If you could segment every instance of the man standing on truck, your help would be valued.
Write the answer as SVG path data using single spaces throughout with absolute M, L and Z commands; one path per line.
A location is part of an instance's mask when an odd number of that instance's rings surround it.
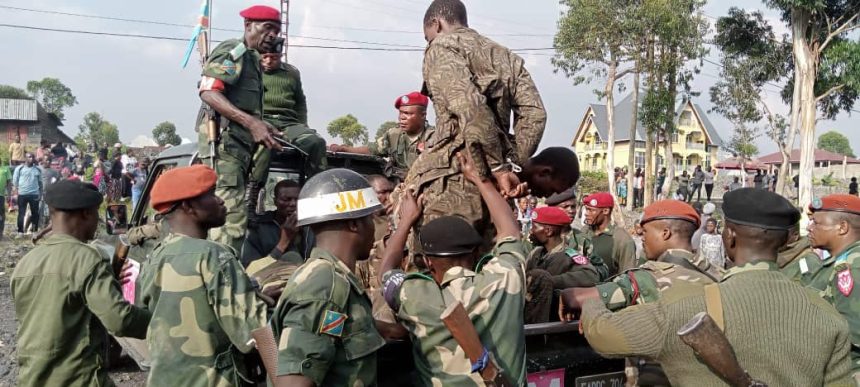
M 802 286 L 780 273 L 776 264 L 779 248 L 786 243 L 789 228 L 798 222 L 800 214 L 788 200 L 772 192 L 747 188 L 725 194 L 723 209 L 726 222 L 723 237 L 727 255 L 737 266 L 729 270 L 719 283 L 696 287 L 674 285 L 660 295 L 660 299 L 655 302 L 632 306 L 617 312 L 610 312 L 602 300 L 591 299 L 584 301 L 581 324 L 586 338 L 594 350 L 606 357 L 623 357 L 638 356 L 654 359 L 660 363 L 672 385 L 687 386 L 721 385 L 725 383 L 704 364 L 696 359 L 696 355 L 679 337 L 677 332 L 697 313 L 707 311 L 733 348 L 742 367 L 754 378 L 772 386 L 799 386 L 848 385 L 850 364 L 850 336 L 846 321 L 813 290 Z M 812 335 L 809 327 L 815 327 Z
M 428 97 L 416 91 L 398 97 L 395 101 L 394 106 L 398 111 L 398 126 L 390 129 L 378 139 L 369 145 L 356 147 L 343 145 L 333 144 L 328 148 L 335 152 L 346 152 L 375 155 L 388 158 L 385 173 L 388 178 L 395 179 L 398 184 L 404 180 L 409 169 L 421 153 L 429 148 L 430 140 L 435 131 L 428 124 L 426 120 L 426 112 L 429 101 Z
M 436 130 L 430 148 L 422 153 L 411 167 L 405 180 L 407 187 L 415 189 L 417 194 L 427 193 L 419 226 L 439 217 L 456 213 L 483 233 L 488 226 L 488 217 L 482 205 L 479 191 L 465 179 L 455 158 L 457 152 L 468 151 L 479 177 L 494 179 L 502 193 L 510 198 L 525 195 L 525 188 L 516 172 L 536 150 L 545 129 L 546 113 L 538 91 L 521 58 L 506 48 L 488 39 L 468 27 L 466 7 L 460 0 L 435 0 L 427 8 L 423 23 L 425 38 L 428 42 L 423 65 L 423 76 L 426 93 L 433 101 L 436 114 Z M 535 195 L 546 196 L 554 192 L 538 193 L 539 187 L 531 186 Z M 514 136 L 510 135 L 512 115 Z
M 262 120 L 264 92 L 261 67 L 261 53 L 271 52 L 275 49 L 276 39 L 280 31 L 280 12 L 275 8 L 258 5 L 243 10 L 240 14 L 244 19 L 244 37 L 240 39 L 229 39 L 219 44 L 212 52 L 205 63 L 199 87 L 201 100 L 214 110 L 222 119 L 218 121 L 220 131 L 215 154 L 211 154 L 207 132 L 208 118 L 201 114 L 198 121 L 199 143 L 199 154 L 202 159 L 212 161 L 218 176 L 216 194 L 224 201 L 227 208 L 227 217 L 225 225 L 212 231 L 210 238 L 240 251 L 246 230 L 247 216 L 245 188 L 252 165 L 252 159 L 259 145 L 271 149 L 281 149 L 275 137 L 279 136 L 277 128 Z
M 430 377 L 459 377 L 460 382 L 452 385 L 467 384 L 468 373 L 478 365 L 470 365 L 451 334 L 438 318 L 450 303 L 461 302 L 476 328 L 486 353 L 491 353 L 500 368 L 516 386 L 526 385 L 525 341 L 523 317 L 525 277 L 524 268 L 526 252 L 520 237 L 520 228 L 507 202 L 488 178 L 480 176 L 471 158 L 462 153 L 457 155 L 464 178 L 477 187 L 488 208 L 497 232 L 497 243 L 492 253 L 478 260 L 478 249 L 484 242 L 478 231 L 460 216 L 442 216 L 426 224 L 419 233 L 428 274 L 408 274 L 400 270 L 403 252 L 409 230 L 420 218 L 421 209 L 411 190 L 404 193 L 398 227 L 387 244 L 380 270 L 383 274 L 384 297 L 415 341 L 414 351 L 419 373 L 426 379 L 425 384 L 431 386 Z
M 280 131 L 285 139 L 307 154 L 306 175 L 310 177 L 326 169 L 327 165 L 325 140 L 314 130 L 308 127 L 307 105 L 299 71 L 296 67 L 281 60 L 282 56 L 281 52 L 262 53 L 262 80 L 264 88 L 263 119 Z M 260 148 L 254 156 L 254 164 L 247 188 L 249 213 L 253 214 L 256 208 L 259 191 L 265 187 L 272 155 L 270 149 Z

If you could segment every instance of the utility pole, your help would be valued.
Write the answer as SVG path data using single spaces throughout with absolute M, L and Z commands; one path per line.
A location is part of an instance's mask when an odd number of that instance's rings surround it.
M 280 4 L 281 12 L 281 32 L 282 36 L 285 40 L 282 48 L 283 62 L 287 62 L 288 44 L 289 40 L 288 36 L 289 26 L 289 0 L 281 0 Z

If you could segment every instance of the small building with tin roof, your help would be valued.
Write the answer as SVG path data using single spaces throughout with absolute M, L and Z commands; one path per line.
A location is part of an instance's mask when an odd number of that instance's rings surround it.
M 73 139 L 63 132 L 59 127 L 63 125 L 62 121 L 54 114 L 48 112 L 36 101 L 32 99 L 22 99 L 0 98 L 0 142 L 7 144 L 12 143 L 18 134 L 22 142 L 29 151 L 35 149 L 43 139 L 52 144 L 59 142 L 68 143 L 74 143 Z

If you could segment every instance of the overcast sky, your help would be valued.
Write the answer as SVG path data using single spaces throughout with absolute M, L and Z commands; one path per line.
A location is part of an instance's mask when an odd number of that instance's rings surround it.
M 0 27 L 0 48 L 7 59 L 0 62 L 0 82 L 23 88 L 28 80 L 56 77 L 72 89 L 80 104 L 67 110 L 64 131 L 74 137 L 84 114 L 95 110 L 119 126 L 121 139 L 128 142 L 140 134 L 151 136 L 151 129 L 161 121 L 174 121 L 181 136 L 194 139 L 193 125 L 199 103 L 196 87 L 200 67 L 195 54 L 185 70 L 179 66 L 187 42 L 73 34 Z M 288 60 L 300 69 L 308 102 L 310 124 L 330 140 L 324 129 L 330 120 L 352 112 L 372 135 L 381 122 L 397 118 L 392 104 L 397 96 L 420 88 L 422 53 L 292 47 Z M 291 8 L 290 43 L 300 45 L 383 47 L 424 46 L 421 23 L 428 0 L 293 0 Z M 195 24 L 199 6 L 198 0 L 106 1 L 10 0 L 0 2 L 1 23 L 40 27 L 189 38 L 192 28 L 79 17 L 8 9 L 14 7 L 180 24 Z M 560 10 L 557 0 L 466 0 L 471 26 L 510 48 L 550 48 Z M 540 147 L 569 144 L 588 104 L 598 102 L 592 90 L 603 87 L 600 83 L 577 86 L 560 74 L 555 74 L 550 60 L 552 51 L 532 51 L 522 54 L 548 109 L 548 126 Z M 241 30 L 239 11 L 253 2 L 233 0 L 214 0 L 213 27 Z M 841 115 L 834 121 L 819 121 L 818 134 L 835 128 L 848 136 L 855 151 L 860 151 L 860 133 L 857 116 Z M 711 106 L 707 91 L 719 73 L 719 67 L 707 63 L 692 85 L 703 95 L 693 100 L 708 110 Z M 764 7 L 757 1 L 711 1 L 704 10 L 710 17 L 724 16 L 731 5 Z M 710 117 L 724 139 L 731 137 L 731 124 L 713 112 Z M 777 149 L 765 136 L 757 140 L 762 155 Z M 215 41 L 240 36 L 240 32 L 214 31 Z M 775 90 L 768 91 L 768 100 L 786 112 Z M 401 45 L 387 46 L 314 39 L 336 39 Z M 779 26 L 777 32 L 785 32 L 775 13 L 765 9 L 767 16 Z M 712 52 L 708 58 L 718 62 L 718 53 Z M 279 3 L 268 0 L 260 2 L 277 7 Z

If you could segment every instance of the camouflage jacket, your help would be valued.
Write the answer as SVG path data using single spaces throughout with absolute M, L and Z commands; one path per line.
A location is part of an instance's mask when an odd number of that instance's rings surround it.
M 605 230 L 598 235 L 589 227 L 582 233 L 583 243 L 583 253 L 593 262 L 604 262 L 610 275 L 616 275 L 623 271 L 637 266 L 636 246 L 630 235 L 624 230 L 611 225 Z
M 444 275 L 440 285 L 445 306 L 458 301 L 463 304 L 473 322 L 482 342 L 494 355 L 502 370 L 518 385 L 524 385 L 526 380 L 525 347 L 525 338 L 523 328 L 523 320 L 525 277 L 524 268 L 526 252 L 521 241 L 513 238 L 504 238 L 497 243 L 492 253 L 481 259 L 475 271 L 460 267 L 451 268 Z
M 425 128 L 419 135 L 414 138 L 410 138 L 405 132 L 398 127 L 392 128 L 374 142 L 368 145 L 371 154 L 378 156 L 385 157 L 389 159 L 386 165 L 386 175 L 390 177 L 397 177 L 402 181 L 405 177 L 410 167 L 422 152 L 429 147 L 428 144 L 435 133 L 435 129 L 425 124 Z
M 425 90 L 432 100 L 436 114 L 436 132 L 431 146 L 410 169 L 407 181 L 419 186 L 440 177 L 456 174 L 459 170 L 454 161 L 454 153 L 469 146 L 480 174 L 487 175 L 491 169 L 505 163 L 507 158 L 521 164 L 535 152 L 545 129 L 546 113 L 539 94 L 521 58 L 506 48 L 468 28 L 459 28 L 451 32 L 440 35 L 430 42 L 425 51 L 423 70 Z M 510 145 L 510 124 L 512 113 L 516 147 Z
M 133 306 L 124 300 L 118 283 L 109 264 L 96 249 L 68 235 L 56 234 L 48 237 L 20 260 L 11 277 L 11 292 L 18 321 L 17 341 L 17 356 L 19 365 L 18 386 L 113 386 L 104 365 L 105 328 L 114 335 L 144 338 L 150 318 L 148 311 Z
M 471 373 L 471 363 L 464 351 L 458 344 L 440 318 L 446 307 L 441 290 L 435 281 L 424 273 L 407 273 L 397 269 L 385 273 L 383 277 L 386 301 L 395 312 L 398 320 L 409 332 L 413 347 L 413 354 L 419 378 L 415 384 L 419 386 L 483 386 L 484 384 L 478 373 Z
M 860 373 L 860 297 L 853 292 L 856 280 L 860 279 L 860 240 L 850 245 L 842 252 L 835 254 L 835 262 L 832 268 L 827 270 L 829 278 L 826 288 L 823 293 L 824 297 L 837 309 L 848 322 L 851 333 L 851 350 L 852 372 L 858 377 Z
M 812 248 L 807 237 L 802 237 L 797 241 L 788 245 L 780 251 L 777 262 L 780 268 L 780 271 L 793 280 L 802 284 L 819 290 L 823 290 L 827 287 L 830 273 L 830 269 L 835 261 L 836 257 L 832 256 L 825 260 L 821 260 Z
M 338 386 L 373 385 L 376 380 L 376 351 L 384 345 L 384 340 L 376 330 L 371 313 L 371 303 L 358 279 L 342 261 L 325 250 L 314 248 L 309 259 L 296 272 L 286 286 L 271 321 L 276 338 L 279 342 L 278 375 L 296 374 L 305 376 L 318 386 Z
M 241 354 L 251 350 L 250 331 L 265 325 L 265 305 L 256 296 L 250 281 L 232 250 L 228 247 L 208 240 L 193 238 L 178 234 L 169 234 L 153 252 L 149 260 L 142 265 L 136 291 L 137 303 L 148 308 L 154 314 L 147 335 L 151 364 L 147 384 L 152 386 L 171 385 L 194 386 L 227 386 L 242 385 L 247 376 Z
M 849 334 L 846 323 L 832 307 L 812 290 L 793 282 L 780 273 L 775 263 L 759 261 L 730 269 L 717 286 L 719 291 L 726 337 L 733 348 L 739 362 L 750 375 L 770 385 L 791 386 L 850 386 Z M 636 356 L 655 360 L 660 363 L 673 386 L 724 386 L 725 382 L 709 369 L 680 338 L 676 332 L 695 314 L 706 310 L 705 287 L 680 287 L 676 284 L 662 293 L 659 300 L 612 312 L 599 300 L 587 300 L 583 306 L 581 322 L 585 337 L 593 349 L 604 357 L 615 358 Z M 767 361 L 762 361 L 765 352 Z
M 570 287 L 590 287 L 596 285 L 600 280 L 598 272 L 585 256 L 581 255 L 577 250 L 568 247 L 563 242 L 549 251 L 540 246 L 534 248 L 531 252 L 526 264 L 526 273 L 534 269 L 539 269 L 547 271 L 552 276 L 553 289 L 562 289 Z
M 225 89 L 223 93 L 230 103 L 237 108 L 254 117 L 262 118 L 263 108 L 264 88 L 262 79 L 261 56 L 257 51 L 246 47 L 242 39 L 228 39 L 217 45 L 210 54 L 203 68 L 201 82 L 206 83 L 216 79 L 224 83 Z M 226 129 L 228 133 L 251 151 L 255 143 L 249 131 L 236 123 L 230 122 Z M 200 115 L 197 122 L 198 131 L 202 139 L 206 138 L 205 126 L 208 122 Z M 200 157 L 209 157 L 209 147 L 206 140 L 202 140 L 199 145 Z
M 693 256 L 689 251 L 670 249 L 665 252 L 655 261 L 649 261 L 637 268 L 628 270 L 612 278 L 610 282 L 597 285 L 598 292 L 606 307 L 610 310 L 618 310 L 632 305 L 653 302 L 659 299 L 662 292 L 673 286 L 691 287 L 701 287 L 710 283 L 714 283 L 713 279 L 699 272 L 675 264 L 664 262 L 669 255 L 674 255 L 686 260 L 686 256 Z

